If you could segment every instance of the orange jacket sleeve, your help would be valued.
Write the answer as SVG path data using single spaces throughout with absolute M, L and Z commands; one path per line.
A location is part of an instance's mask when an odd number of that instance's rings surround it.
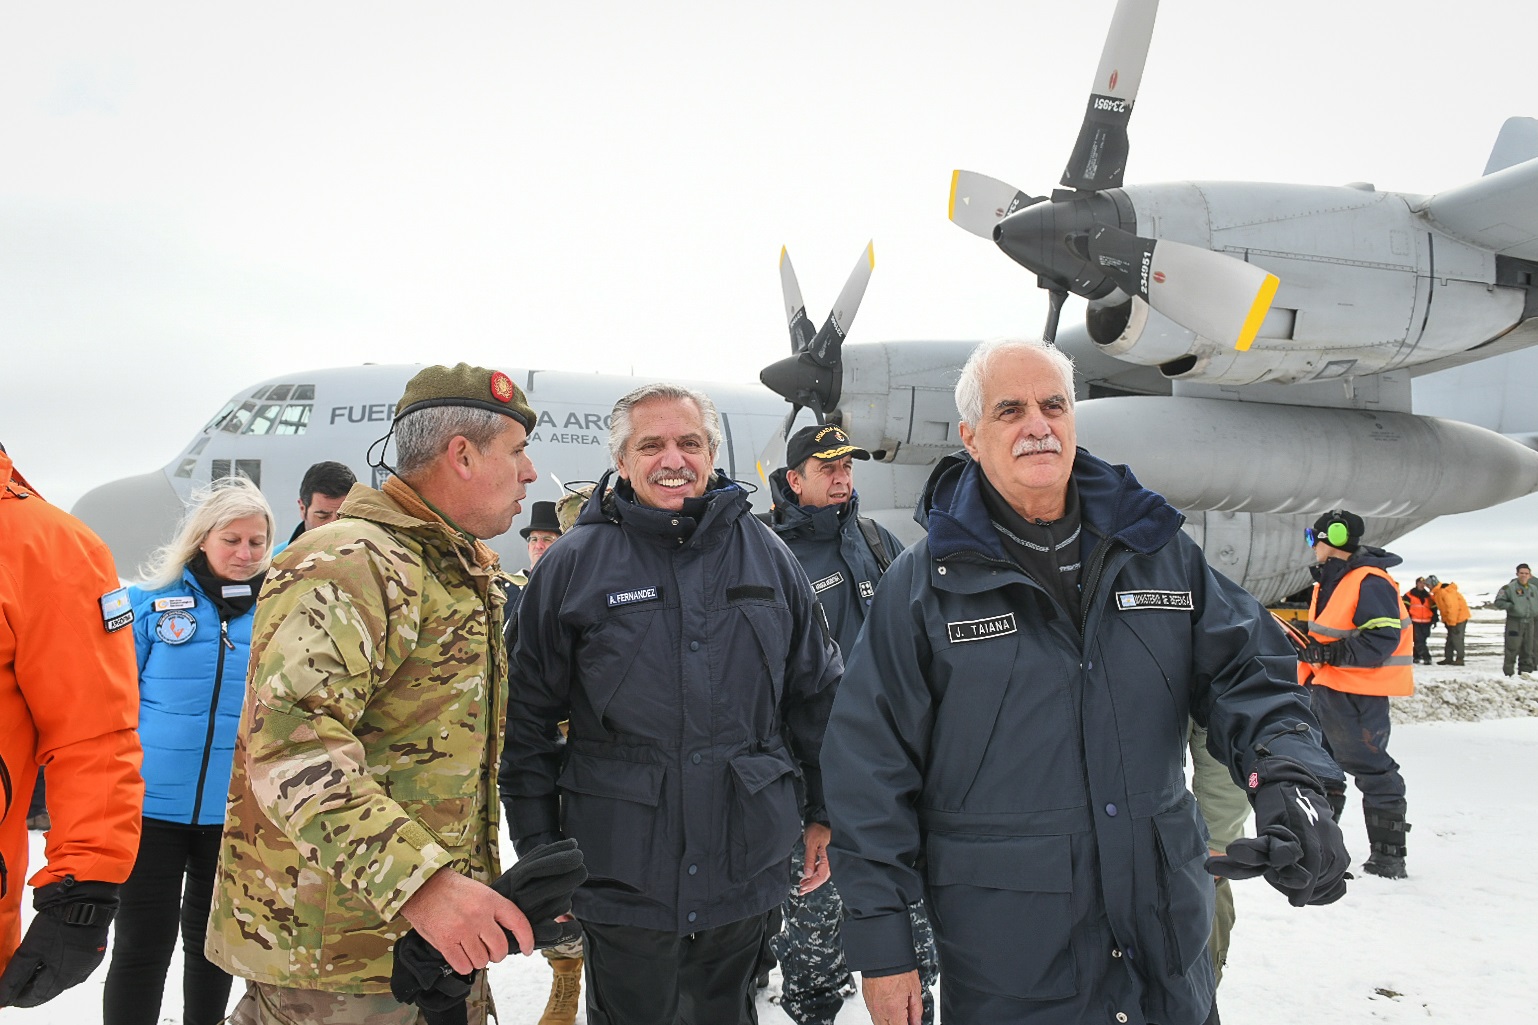
M 34 762 L 47 768 L 50 827 L 45 865 L 28 880 L 35 888 L 74 875 L 77 879 L 120 882 L 128 877 L 138 848 L 144 788 L 139 771 L 142 755 L 137 733 L 138 689 L 132 630 L 126 626 L 109 631 L 100 600 L 120 587 L 109 549 L 82 523 L 13 484 L 0 520 L 0 611 L 14 651 L 10 665 L 0 665 L 0 688 L 10 713 L 19 695 L 22 722 L 7 722 L 6 760 L 26 771 Z M 12 745 L 24 746 L 27 733 L 33 737 L 32 751 L 12 751 Z

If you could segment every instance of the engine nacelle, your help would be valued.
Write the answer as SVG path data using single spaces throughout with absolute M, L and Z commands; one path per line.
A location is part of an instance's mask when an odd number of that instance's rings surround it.
M 927 464 L 960 447 L 954 391 L 959 370 L 978 343 L 974 342 L 887 342 L 844 345 L 842 352 L 843 368 L 842 391 L 839 406 L 843 425 L 853 441 L 891 463 Z
M 1394 412 L 1282 405 L 1177 396 L 1104 398 L 1081 402 L 1075 407 L 1079 443 L 1103 458 L 1130 465 L 1141 481 L 1182 509 L 1244 513 L 1309 514 L 1343 506 L 1365 517 L 1429 518 L 1486 508 L 1538 490 L 1538 453 L 1494 432 L 1461 422 Z

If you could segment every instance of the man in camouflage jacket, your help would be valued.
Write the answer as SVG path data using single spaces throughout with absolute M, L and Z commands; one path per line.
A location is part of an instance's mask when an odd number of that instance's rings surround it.
M 209 959 L 251 982 L 231 1021 L 243 1025 L 274 1022 L 415 1023 L 417 1008 L 397 1004 L 389 993 L 393 942 L 413 926 L 462 973 L 506 956 L 506 926 L 526 952 L 533 948 L 529 924 L 517 907 L 484 884 L 498 876 L 497 811 L 491 772 L 497 763 L 506 669 L 496 555 L 480 541 L 507 530 L 535 473 L 524 447 L 535 414 L 505 374 L 462 365 L 426 369 L 409 382 L 394 425 L 400 467 L 379 491 L 355 484 L 336 522 L 301 535 L 274 565 L 264 586 L 253 629 L 252 658 L 207 944 Z M 471 1022 L 484 1021 L 489 1003 L 482 977 L 470 1002 Z

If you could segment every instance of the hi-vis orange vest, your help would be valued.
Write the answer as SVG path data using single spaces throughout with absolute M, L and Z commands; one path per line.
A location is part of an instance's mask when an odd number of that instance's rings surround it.
M 1433 620 L 1433 605 L 1429 593 L 1427 597 L 1423 599 L 1416 596 L 1413 590 L 1404 594 L 1404 599 L 1407 604 L 1410 619 L 1412 623 L 1423 624 L 1430 624 Z
M 1299 682 L 1321 685 L 1342 692 L 1376 696 L 1407 696 L 1414 693 L 1411 620 L 1404 618 L 1400 620 L 1400 639 L 1392 655 L 1378 668 L 1320 665 L 1299 661 Z M 1362 566 L 1348 571 L 1336 587 L 1323 611 L 1317 608 L 1319 585 L 1315 583 L 1310 605 L 1309 636 L 1323 645 L 1363 632 L 1354 621 L 1362 581 L 1370 575 L 1386 580 L 1398 595 L 1397 583 L 1381 568 Z

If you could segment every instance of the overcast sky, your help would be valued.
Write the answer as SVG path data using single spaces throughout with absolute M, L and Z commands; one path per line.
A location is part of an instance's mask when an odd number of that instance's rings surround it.
M 95 483 L 164 465 L 229 395 L 264 377 L 357 362 L 454 361 L 747 381 L 786 348 L 775 259 L 788 244 L 813 317 L 820 322 L 867 239 L 875 239 L 877 266 L 851 339 L 976 338 L 1040 329 L 1044 305 L 1028 274 L 945 219 L 950 170 L 971 167 L 1039 193 L 1054 187 L 1077 129 L 1114 3 L 1017 2 L 523 3 L 275 2 L 237 5 L 136 1 L 0 5 L 0 437 L 37 485 L 66 506 Z M 1474 0 L 1462 3 L 1164 0 L 1133 122 L 1128 182 L 1213 179 L 1376 184 L 1379 189 L 1431 193 L 1476 177 L 1506 116 L 1538 114 L 1530 72 L 1537 14 L 1529 1 Z

